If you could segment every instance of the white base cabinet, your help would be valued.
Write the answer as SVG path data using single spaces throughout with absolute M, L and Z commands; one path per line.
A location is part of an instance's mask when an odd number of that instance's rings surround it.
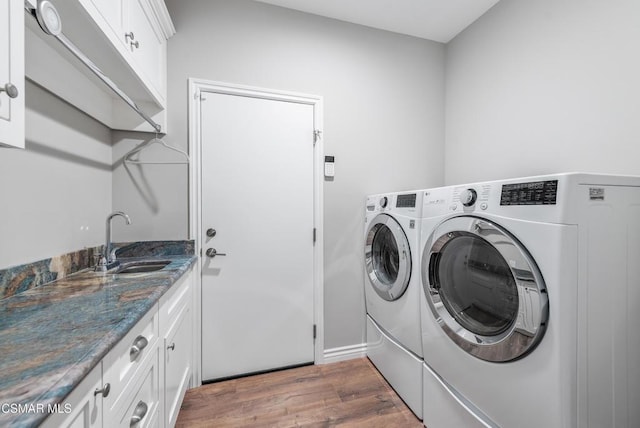
M 166 427 L 174 428 L 185 393 L 189 386 L 192 373 L 193 340 L 192 321 L 193 312 L 192 307 L 193 275 L 189 275 L 182 284 L 177 287 L 173 287 L 170 293 L 165 294 L 160 302 L 160 329 L 164 332 L 163 341 L 164 360 L 161 366 L 161 371 L 164 394 L 163 411 L 163 417 Z
M 60 412 L 51 415 L 44 421 L 43 428 L 91 428 L 134 427 L 138 428 L 155 427 L 174 427 L 186 391 L 190 385 L 194 349 L 192 316 L 194 271 L 193 267 L 165 293 L 157 304 L 146 314 L 82 381 L 59 407 Z
M 103 416 L 102 393 L 95 393 L 102 389 L 102 363 L 100 363 L 88 374 L 78 387 L 76 387 L 59 407 L 59 412 L 50 415 L 44 422 L 43 427 L 60 428 L 98 428 L 103 426 Z
M 159 402 L 159 383 L 158 314 L 156 303 L 155 309 L 147 313 L 136 325 L 103 359 L 103 382 L 111 384 L 111 393 L 103 398 L 104 408 L 103 422 L 106 427 L 135 426 L 148 426 L 147 423 L 158 410 Z M 135 418 L 141 419 L 136 425 L 132 423 Z M 144 407 L 144 412 L 139 410 Z

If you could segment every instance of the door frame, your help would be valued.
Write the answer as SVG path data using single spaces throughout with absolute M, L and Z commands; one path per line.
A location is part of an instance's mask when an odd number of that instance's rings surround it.
M 324 151 L 323 136 L 323 96 L 313 95 L 248 86 L 196 78 L 188 78 L 188 112 L 190 169 L 189 176 L 189 238 L 195 241 L 195 251 L 198 256 L 196 268 L 198 272 L 195 289 L 193 294 L 195 311 L 194 322 L 194 336 L 196 347 L 192 385 L 196 386 L 201 384 L 202 380 L 201 342 L 202 338 L 201 324 L 202 320 L 201 295 L 202 241 L 201 218 L 202 152 L 201 117 L 200 100 L 204 93 L 213 93 L 233 95 L 304 104 L 313 106 L 314 134 L 313 167 L 314 187 L 314 226 L 316 230 L 316 239 L 314 247 L 313 278 L 314 323 L 316 327 L 316 337 L 314 343 L 314 362 L 321 365 L 324 361 L 324 334 L 323 245 L 323 155 Z

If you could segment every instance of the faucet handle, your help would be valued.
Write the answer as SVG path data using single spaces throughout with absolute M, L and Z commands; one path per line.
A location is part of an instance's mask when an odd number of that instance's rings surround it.
M 98 266 L 103 256 L 99 253 L 94 253 L 96 254 L 92 254 L 93 263 L 92 266 Z
M 94 270 L 97 271 L 106 271 L 107 269 L 107 264 L 108 266 L 107 260 L 105 256 L 101 254 L 97 254 L 93 256 L 95 261 Z

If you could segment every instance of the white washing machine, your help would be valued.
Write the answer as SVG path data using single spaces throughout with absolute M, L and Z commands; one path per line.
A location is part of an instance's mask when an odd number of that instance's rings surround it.
M 431 189 L 424 194 L 421 260 L 424 394 L 423 421 L 430 428 L 467 427 L 569 428 L 640 427 L 640 190 L 640 178 L 584 174 L 562 174 Z
M 421 290 L 419 266 L 420 254 L 420 227 L 422 203 L 422 194 L 419 190 L 370 196 L 366 200 L 365 234 L 364 240 L 365 276 L 365 296 L 367 315 L 367 356 L 416 416 L 422 419 L 422 353 L 420 315 L 420 300 Z

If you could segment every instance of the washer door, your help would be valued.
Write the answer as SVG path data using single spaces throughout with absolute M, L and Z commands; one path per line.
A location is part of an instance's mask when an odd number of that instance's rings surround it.
M 460 347 L 472 355 L 485 360 L 495 362 L 505 362 L 520 358 L 533 350 L 543 336 L 548 316 L 548 301 L 545 284 L 535 262 L 520 242 L 501 226 L 480 218 L 461 215 L 445 221 L 434 230 L 425 246 L 422 259 L 422 283 L 427 300 L 438 323 L 449 337 Z
M 365 239 L 365 267 L 369 281 L 378 295 L 385 300 L 392 301 L 400 298 L 404 293 L 410 281 L 411 269 L 411 255 L 408 240 L 400 224 L 392 217 L 386 214 L 380 214 L 373 219 L 368 228 Z

